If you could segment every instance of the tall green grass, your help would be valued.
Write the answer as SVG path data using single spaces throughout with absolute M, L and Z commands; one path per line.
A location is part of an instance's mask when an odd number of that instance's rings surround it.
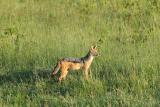
M 160 107 L 160 21 L 160 2 L 157 0 L 104 0 L 26 0 L 1 0 L 0 3 L 0 106 L 16 106 L 18 107 L 22 106 L 26 107 L 30 106 L 35 107 L 66 106 L 71 107 L 80 106 L 100 107 L 98 106 L 111 107 Z M 54 79 L 50 79 L 50 74 L 58 59 L 64 57 L 80 57 L 85 55 L 88 51 L 89 47 L 94 44 L 97 44 L 101 56 L 95 58 L 91 67 L 90 74 L 90 78 L 87 82 L 83 78 L 82 71 L 76 72 L 69 72 L 67 79 L 60 84 L 60 85 L 56 83 L 56 76 Z

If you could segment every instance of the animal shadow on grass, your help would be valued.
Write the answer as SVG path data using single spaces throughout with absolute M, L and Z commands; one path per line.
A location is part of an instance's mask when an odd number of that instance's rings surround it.
M 39 80 L 42 80 L 40 79 L 45 80 L 50 82 L 54 82 L 52 81 L 56 82 L 56 78 L 52 78 L 50 77 L 51 73 L 51 70 L 45 69 L 39 69 L 41 70 L 31 71 L 23 71 L 11 72 L 5 75 L 0 75 L 0 85 L 2 85 L 6 83 L 18 84 L 19 83 L 30 83 L 32 84 Z

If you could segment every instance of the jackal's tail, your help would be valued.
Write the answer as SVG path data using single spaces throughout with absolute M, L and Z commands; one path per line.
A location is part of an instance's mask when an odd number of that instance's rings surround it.
M 52 75 L 58 74 L 57 73 L 59 70 L 61 66 L 61 61 L 58 61 L 58 62 L 53 71 Z

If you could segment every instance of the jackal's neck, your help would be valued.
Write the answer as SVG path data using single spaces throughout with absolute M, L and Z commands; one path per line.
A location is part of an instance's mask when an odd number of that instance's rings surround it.
M 84 61 L 92 61 L 94 57 L 93 54 L 92 56 L 90 52 L 89 51 L 85 57 L 84 56 Z

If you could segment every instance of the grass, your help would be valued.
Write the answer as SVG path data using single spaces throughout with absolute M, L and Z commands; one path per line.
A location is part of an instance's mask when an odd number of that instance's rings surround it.
M 159 107 L 160 105 L 160 35 L 159 37 L 160 29 L 160 2 L 157 0 L 141 0 L 137 1 L 131 0 L 98 0 L 45 0 L 1 0 L 0 3 L 0 106 L 5 107 L 15 106 L 20 107 L 29 107 L 27 106 L 38 107 L 64 106 L 73 107 L 77 106 L 92 107 Z M 80 57 L 85 55 L 92 44 L 97 44 L 101 55 L 100 57 L 96 57 L 91 67 L 90 77 L 89 81 L 85 81 L 83 78 L 82 72 L 70 72 L 67 76 L 67 80 L 63 81 L 60 85 L 56 83 L 56 78 L 50 80 L 50 74 L 58 59 L 62 57 Z

